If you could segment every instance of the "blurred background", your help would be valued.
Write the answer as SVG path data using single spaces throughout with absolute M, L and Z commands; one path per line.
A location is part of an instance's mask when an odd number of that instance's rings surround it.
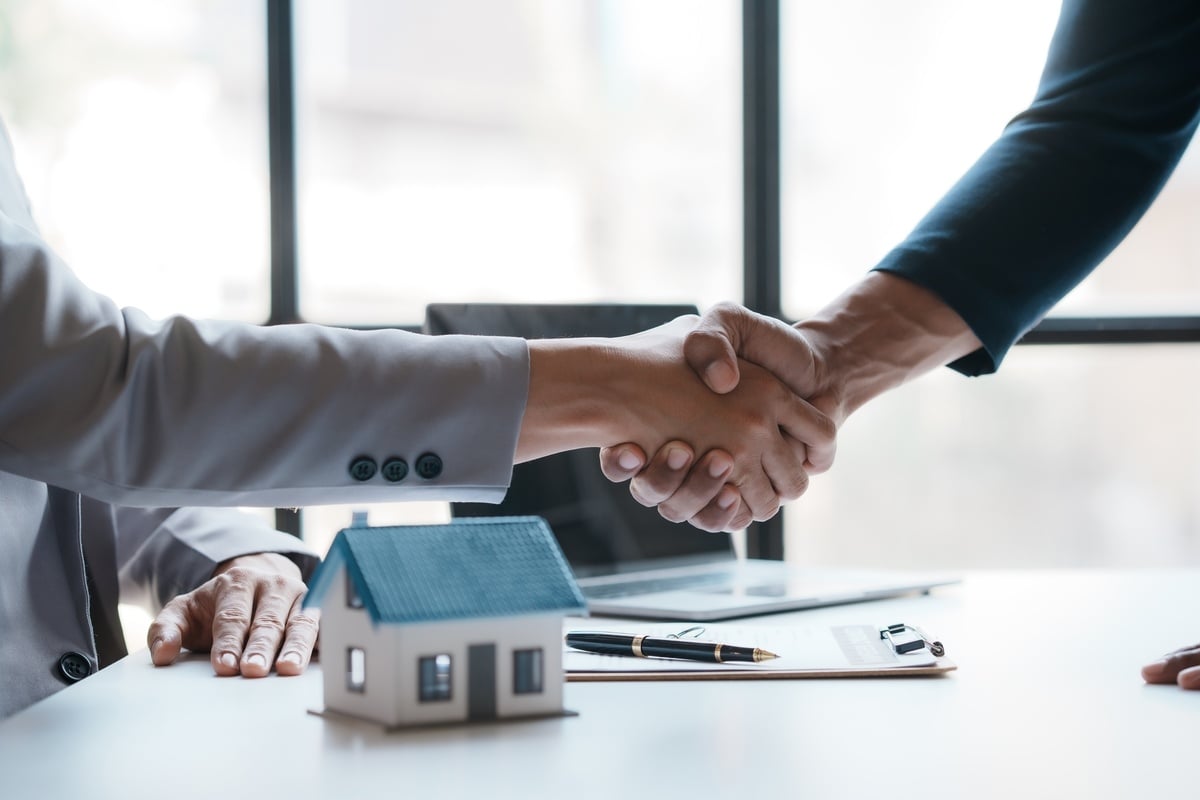
M 743 297 L 742 3 L 725 0 L 299 0 L 293 3 L 298 207 L 298 309 L 302 319 L 340 325 L 420 325 L 425 303 L 455 301 L 711 303 Z M 1200 563 L 1200 349 L 1194 344 L 1019 346 L 996 376 L 970 380 L 944 370 L 863 408 L 843 429 L 837 465 L 785 513 L 785 557 L 805 563 L 933 567 L 1144 566 Z M 271 310 L 265 8 L 248 0 L 0 0 L 0 107 L 45 236 L 87 283 L 117 300 L 157 315 L 177 313 L 265 322 Z M 779 19 L 783 314 L 795 320 L 823 305 L 897 243 L 1032 96 L 1058 10 L 1053 2 L 858 1 L 845 3 L 783 2 Z M 1108 262 L 1055 310 L 1068 316 L 1196 314 L 1200 306 L 1200 150 L 1194 145 L 1154 208 Z M 349 517 L 348 508 L 305 510 L 303 535 L 321 550 Z M 372 508 L 372 521 L 447 518 L 442 503 Z

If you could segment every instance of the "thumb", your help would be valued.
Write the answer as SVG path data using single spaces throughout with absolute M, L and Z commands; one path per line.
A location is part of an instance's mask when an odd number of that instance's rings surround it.
M 728 393 L 737 387 L 740 379 L 737 351 L 742 339 L 741 332 L 744 325 L 740 318 L 745 309 L 733 303 L 721 303 L 707 311 L 692 330 L 684 338 L 684 355 L 689 365 L 711 390 L 720 394 Z
M 808 398 L 817 390 L 815 357 L 811 346 L 797 330 L 780 320 L 751 311 L 734 303 L 725 302 L 715 306 L 703 315 L 697 325 L 685 338 L 684 349 L 685 357 L 692 368 L 713 391 L 720 393 L 732 392 L 739 380 L 738 358 L 753 363 L 772 373 L 799 397 Z
M 188 615 L 186 609 L 185 597 L 176 597 L 166 605 L 150 625 L 147 635 L 147 641 L 152 661 L 155 666 L 165 666 L 175 662 L 183 646 L 184 639 L 190 628 Z

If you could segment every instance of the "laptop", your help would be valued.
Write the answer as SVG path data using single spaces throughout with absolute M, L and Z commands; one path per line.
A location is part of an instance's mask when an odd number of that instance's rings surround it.
M 501 504 L 452 503 L 451 516 L 537 515 L 547 519 L 594 614 L 638 618 L 709 621 L 876 599 L 921 592 L 957 581 L 953 576 L 874 570 L 804 568 L 777 561 L 738 558 L 731 534 L 706 532 L 664 520 L 655 509 L 643 507 L 629 496 L 628 485 L 610 483 L 600 471 L 596 449 L 558 454 L 515 466 L 510 489 Z M 425 334 L 513 335 L 528 339 L 590 336 L 621 337 L 698 311 L 689 305 L 572 304 L 432 304 L 426 307 Z

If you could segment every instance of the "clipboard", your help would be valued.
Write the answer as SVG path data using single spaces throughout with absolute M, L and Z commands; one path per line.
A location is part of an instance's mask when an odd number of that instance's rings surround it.
M 913 677 L 945 675 L 958 667 L 946 657 L 942 643 L 928 638 L 918 627 L 902 624 L 887 625 L 783 626 L 722 624 L 692 626 L 681 631 L 675 626 L 652 624 L 630 627 L 609 628 L 612 632 L 698 640 L 765 648 L 780 657 L 760 664 L 738 663 L 716 663 L 678 659 L 601 655 L 563 647 L 563 666 L 568 682 L 696 680 L 758 680 L 873 677 Z M 567 621 L 563 632 L 580 627 Z

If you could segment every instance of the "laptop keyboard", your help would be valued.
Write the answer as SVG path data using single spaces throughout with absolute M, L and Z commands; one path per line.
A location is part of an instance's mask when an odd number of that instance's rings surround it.
M 608 599 L 659 592 L 701 588 L 708 589 L 731 585 L 731 577 L 728 573 L 717 572 L 680 576 L 663 577 L 581 587 L 585 597 L 596 599 Z

